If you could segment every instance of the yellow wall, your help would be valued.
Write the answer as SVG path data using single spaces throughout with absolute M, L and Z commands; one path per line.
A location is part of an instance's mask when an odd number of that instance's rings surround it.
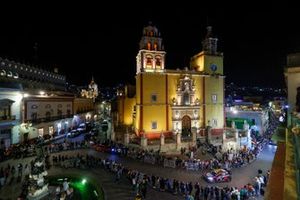
M 166 106 L 164 105 L 155 105 L 151 106 L 144 106 L 143 111 L 143 128 L 145 131 L 146 132 L 161 132 L 163 129 L 163 132 L 166 128 Z M 151 124 L 152 126 L 152 121 L 156 121 L 157 123 L 157 129 L 152 129 Z
M 205 59 L 204 57 L 204 68 L 205 72 L 211 73 L 212 72 L 210 68 L 211 64 L 216 64 L 217 66 L 217 71 L 216 69 L 215 73 L 222 74 L 223 74 L 223 58 L 222 56 L 218 56 L 204 55 Z
M 223 128 L 224 124 L 224 86 L 223 88 L 224 82 L 224 78 L 208 77 L 206 77 L 205 80 L 205 120 L 206 126 L 208 122 L 209 119 L 212 124 L 212 119 L 217 119 L 217 128 Z M 217 102 L 215 103 L 212 102 L 212 97 L 213 93 L 217 95 Z
M 176 91 L 178 80 L 180 76 L 179 74 L 170 74 L 172 73 L 168 74 L 168 105 L 168 129 L 169 131 L 172 130 L 172 110 L 170 105 L 172 104 L 172 100 L 175 96 L 176 99 Z
M 136 100 L 137 104 L 140 104 L 140 74 L 136 75 Z
M 136 106 L 136 116 L 135 125 L 134 125 L 136 133 L 138 133 L 138 132 L 140 129 L 140 120 L 139 122 L 140 118 L 140 106 Z
M 156 132 L 167 129 L 166 128 L 166 75 L 161 73 L 143 73 L 142 78 L 143 76 L 143 89 L 142 93 L 143 97 L 143 114 L 142 119 L 143 123 L 143 127 L 142 129 L 147 132 Z M 153 120 L 157 122 L 157 129 L 152 129 L 151 125 Z M 156 94 L 157 98 L 157 102 L 152 102 L 151 99 L 152 94 Z M 137 96 L 141 95 L 139 90 L 137 94 Z M 136 83 L 139 85 L 140 83 L 141 82 Z
M 125 105 L 127 106 L 124 106 L 124 124 L 128 125 L 132 125 L 133 121 L 133 112 L 134 106 L 136 103 L 136 99 L 134 98 L 127 98 L 126 96 L 125 101 Z
M 161 73 L 144 73 L 143 76 L 143 104 L 165 104 L 166 102 L 166 79 L 166 75 Z M 157 102 L 153 103 L 152 101 L 151 103 L 151 96 L 152 94 L 156 94 L 157 96 Z
M 78 112 L 85 112 L 89 111 L 94 110 L 94 106 L 93 99 L 87 98 L 74 98 L 74 110 L 73 110 L 75 114 L 78 110 Z
M 196 70 L 199 71 L 203 71 L 208 73 L 212 73 L 212 71 L 210 68 L 211 64 L 215 64 L 217 65 L 217 69 L 214 73 L 223 74 L 223 56 L 221 55 L 207 55 L 202 52 L 192 57 L 191 62 L 191 68 Z
M 191 61 L 191 65 L 192 69 L 195 69 L 197 71 L 204 71 L 204 56 L 200 54 L 198 54 L 193 57 L 192 57 Z

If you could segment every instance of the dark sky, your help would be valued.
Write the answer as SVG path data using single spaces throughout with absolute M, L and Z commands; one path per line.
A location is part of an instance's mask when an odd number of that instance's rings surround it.
M 143 28 L 150 20 L 158 27 L 161 32 L 167 54 L 167 68 L 174 69 L 188 66 L 190 57 L 201 50 L 201 42 L 204 37 L 207 24 L 212 25 L 214 34 L 219 38 L 219 48 L 224 54 L 224 63 L 226 82 L 234 82 L 240 85 L 273 86 L 284 87 L 283 70 L 286 60 L 286 54 L 300 50 L 300 32 L 299 28 L 300 16 L 296 10 L 288 8 L 249 9 L 244 8 L 228 10 L 220 7 L 201 7 L 195 6 L 159 7 L 160 6 L 149 7 L 141 6 L 141 9 L 123 9 L 112 6 L 99 8 L 91 10 L 87 9 L 72 11 L 62 9 L 58 11 L 54 10 L 45 12 L 42 8 L 28 18 L 25 13 L 15 18 L 5 17 L 1 18 L 0 40 L 0 56 L 6 58 L 28 63 L 34 63 L 34 43 L 38 42 L 38 63 L 42 68 L 51 69 L 56 65 L 61 73 L 67 76 L 68 82 L 80 85 L 86 85 L 93 75 L 100 86 L 108 86 L 129 81 L 134 83 L 135 67 L 135 58 L 138 51 L 138 44 L 141 37 Z

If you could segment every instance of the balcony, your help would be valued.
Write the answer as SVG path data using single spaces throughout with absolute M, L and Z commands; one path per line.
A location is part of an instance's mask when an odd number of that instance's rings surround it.
M 52 117 L 40 118 L 28 120 L 30 123 L 35 124 L 43 123 L 48 122 L 54 121 L 67 118 L 71 118 L 74 116 L 71 114 L 69 115 L 54 116 Z
M 0 116 L 0 122 L 12 121 L 16 120 L 16 116 L 15 115 L 11 115 L 9 116 Z

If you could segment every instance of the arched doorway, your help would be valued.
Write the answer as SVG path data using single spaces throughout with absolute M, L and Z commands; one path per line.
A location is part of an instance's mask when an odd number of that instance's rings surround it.
M 191 136 L 191 118 L 187 115 L 186 115 L 182 117 L 182 137 L 187 137 Z

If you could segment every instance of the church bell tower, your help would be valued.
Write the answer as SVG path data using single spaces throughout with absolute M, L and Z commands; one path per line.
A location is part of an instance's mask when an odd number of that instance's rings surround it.
M 165 56 L 166 52 L 164 51 L 164 47 L 162 43 L 162 39 L 160 33 L 157 28 L 153 26 L 151 22 L 150 21 L 148 26 L 144 27 L 143 31 L 143 35 L 140 41 L 139 45 L 139 49 L 140 49 L 136 58 L 137 64 L 137 69 L 136 73 L 145 72 L 161 72 L 164 70 L 165 66 Z

